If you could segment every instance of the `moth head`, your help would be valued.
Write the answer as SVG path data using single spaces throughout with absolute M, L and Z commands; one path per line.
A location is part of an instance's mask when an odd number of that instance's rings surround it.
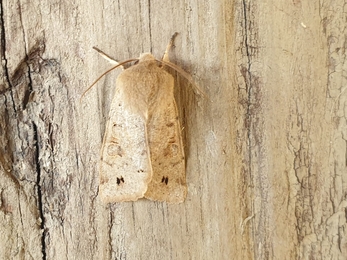
M 154 56 L 150 53 L 142 53 L 139 58 L 139 62 L 147 61 L 156 60 Z

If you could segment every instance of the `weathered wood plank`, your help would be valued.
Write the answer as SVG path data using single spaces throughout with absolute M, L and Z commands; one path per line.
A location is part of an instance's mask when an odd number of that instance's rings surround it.
M 0 246 L 0 259 L 287 259 L 343 259 L 347 252 L 345 211 L 347 206 L 346 139 L 345 101 L 347 96 L 345 73 L 345 10 L 332 1 L 264 1 L 257 3 L 253 1 L 130 1 L 76 1 L 72 2 L 2 1 L 1 7 L 0 129 L 0 236 L 4 239 Z M 190 73 L 209 98 L 196 96 L 187 81 L 176 74 L 176 95 L 184 135 L 187 169 L 188 197 L 184 204 L 172 205 L 143 200 L 133 203 L 120 203 L 107 206 L 102 204 L 98 196 L 98 159 L 107 116 L 118 72 L 114 71 L 101 80 L 80 103 L 80 95 L 100 74 L 110 67 L 91 47 L 96 46 L 119 60 L 137 57 L 140 53 L 150 51 L 160 59 L 172 34 L 180 32 L 170 55 L 172 61 Z

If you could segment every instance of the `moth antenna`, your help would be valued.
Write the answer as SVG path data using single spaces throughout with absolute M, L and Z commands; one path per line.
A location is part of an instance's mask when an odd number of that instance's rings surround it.
M 94 81 L 91 85 L 91 86 L 86 89 L 81 96 L 81 100 L 87 92 L 104 76 L 111 71 L 127 63 L 135 61 L 138 61 L 138 59 L 128 59 L 130 60 L 123 61 L 119 63 L 115 66 L 111 68 L 105 72 Z
M 204 91 L 201 90 L 197 84 L 196 84 L 191 76 L 181 68 L 175 64 L 173 64 L 173 63 L 161 60 L 156 60 L 159 62 L 173 69 L 180 74 L 192 84 L 197 91 L 196 92 L 206 98 L 207 98 L 207 96 Z
M 108 55 L 107 54 L 96 47 L 94 45 L 93 49 L 97 51 L 101 56 L 109 62 L 114 65 L 118 65 L 120 63 L 118 62 L 110 56 Z

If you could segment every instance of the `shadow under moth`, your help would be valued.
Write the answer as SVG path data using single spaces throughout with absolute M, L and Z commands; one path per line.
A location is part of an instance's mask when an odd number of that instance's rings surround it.
M 166 66 L 170 67 L 180 73 L 192 83 L 191 77 L 179 67 L 169 61 L 168 54 L 170 48 L 177 33 L 174 33 L 161 61 L 157 60 L 149 53 L 144 53 L 137 59 L 133 59 L 118 63 L 96 48 L 105 58 L 117 65 L 106 72 L 87 89 L 83 95 L 103 76 L 113 69 L 126 63 L 136 61 L 134 65 L 122 71 L 116 81 L 116 87 L 114 97 L 110 109 L 101 150 L 99 188 L 101 199 L 106 203 L 129 201 L 134 201 L 144 197 L 151 200 L 160 201 L 165 201 L 169 203 L 181 203 L 185 200 L 187 193 L 184 150 L 181 133 L 181 128 L 178 118 L 177 106 L 174 97 L 174 77 L 163 68 Z

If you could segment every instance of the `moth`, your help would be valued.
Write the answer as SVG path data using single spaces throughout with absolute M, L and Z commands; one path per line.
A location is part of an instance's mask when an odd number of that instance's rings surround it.
M 101 150 L 99 182 L 99 193 L 102 200 L 106 203 L 129 201 L 135 201 L 143 197 L 156 201 L 165 201 L 169 203 L 181 203 L 185 200 L 187 193 L 185 170 L 185 160 L 184 149 L 177 107 L 174 96 L 174 77 L 165 70 L 166 66 L 173 68 L 189 80 L 192 81 L 191 77 L 179 67 L 169 61 L 168 54 L 170 48 L 177 33 L 175 32 L 166 50 L 162 61 L 156 60 L 152 54 L 144 53 L 138 58 L 119 63 L 115 67 L 104 73 L 101 77 L 111 70 L 128 62 L 136 61 L 136 63 L 121 72 L 116 81 L 116 87 L 114 97 L 110 109 Z M 104 57 L 110 60 L 110 57 L 102 53 Z M 97 82 L 95 81 L 86 92 Z

